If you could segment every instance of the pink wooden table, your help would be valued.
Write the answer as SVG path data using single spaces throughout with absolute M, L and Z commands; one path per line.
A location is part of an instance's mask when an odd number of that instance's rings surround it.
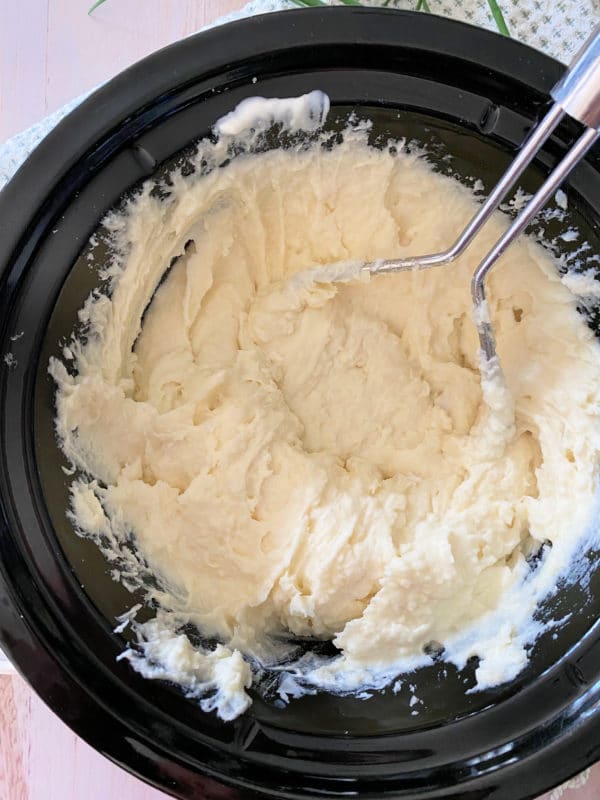
M 191 33 L 220 16 L 241 7 L 246 0 L 109 0 L 90 17 L 87 12 L 94 0 L 0 0 L 0 142 L 32 124 L 61 106 L 68 101 L 100 83 L 151 52 Z
M 66 102 L 105 80 L 145 55 L 196 30 L 221 15 L 241 7 L 243 0 L 109 0 L 90 18 L 86 11 L 93 0 L 0 0 L 0 143 L 60 107 Z M 167 796 L 148 787 L 107 761 L 71 732 L 37 697 L 19 677 L 5 673 L 0 659 L 0 800 L 159 800 Z M 585 786 L 545 795 L 544 800 L 600 800 L 600 768 L 598 764 Z

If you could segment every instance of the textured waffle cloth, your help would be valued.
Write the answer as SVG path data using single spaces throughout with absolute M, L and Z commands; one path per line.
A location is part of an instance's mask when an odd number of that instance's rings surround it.
M 498 0 L 511 34 L 514 38 L 541 50 L 567 64 L 600 18 L 600 0 Z M 28 155 L 47 133 L 68 113 L 87 97 L 86 93 L 23 132 L 13 137 L 0 147 L 0 189 L 5 185 Z M 428 5 L 432 13 L 450 17 L 493 30 L 497 29 L 486 0 L 428 0 Z M 239 11 L 219 19 L 209 27 L 256 14 L 284 10 L 298 7 L 288 0 L 253 0 Z M 551 792 L 549 800 L 558 800 L 568 788 L 584 786 L 590 771 L 586 772 Z M 405 10 L 415 9 L 418 0 L 392 0 L 388 3 L 381 3 L 376 0 L 364 0 L 364 5 L 385 5 Z M 0 651 L 0 667 L 3 662 Z

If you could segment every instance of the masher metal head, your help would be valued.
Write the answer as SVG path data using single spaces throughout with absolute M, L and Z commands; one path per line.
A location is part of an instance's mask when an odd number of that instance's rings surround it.
M 481 262 L 473 274 L 471 289 L 475 312 L 474 317 L 479 336 L 482 356 L 487 362 L 497 361 L 494 332 L 485 301 L 485 280 L 497 260 L 551 198 L 572 169 L 585 155 L 600 135 L 600 25 L 598 25 L 576 56 L 562 78 L 550 92 L 554 103 L 541 121 L 533 129 L 514 160 L 490 194 L 455 242 L 449 249 L 439 253 L 394 260 L 380 260 L 364 264 L 363 269 L 372 274 L 392 273 L 418 269 L 425 269 L 450 263 L 462 254 L 536 155 L 566 114 L 582 123 L 586 129 Z

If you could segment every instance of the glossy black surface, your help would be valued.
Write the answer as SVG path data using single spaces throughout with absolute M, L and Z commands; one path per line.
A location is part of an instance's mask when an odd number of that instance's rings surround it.
M 271 698 L 257 696 L 249 713 L 231 725 L 205 714 L 172 687 L 143 680 L 116 658 L 126 641 L 112 632 L 114 616 L 132 603 L 132 596 L 109 578 L 106 565 L 93 544 L 75 537 L 65 516 L 68 482 L 52 432 L 52 386 L 46 374 L 47 359 L 76 324 L 76 311 L 97 281 L 97 263 L 86 261 L 85 245 L 106 209 L 210 129 L 213 122 L 248 95 L 283 96 L 320 88 L 328 92 L 340 121 L 352 110 L 374 120 L 373 140 L 380 144 L 391 135 L 426 141 L 446 171 L 481 176 L 489 189 L 546 103 L 546 94 L 563 69 L 555 62 L 515 42 L 441 18 L 389 11 L 348 8 L 289 12 L 254 18 L 192 37 L 143 61 L 104 87 L 56 128 L 0 195 L 0 353 L 13 352 L 17 364 L 0 372 L 0 494 L 2 517 L 0 536 L 0 641 L 34 688 L 66 722 L 98 749 L 139 776 L 180 797 L 265 794 L 290 797 L 360 794 L 364 796 L 494 798 L 513 800 L 534 796 L 600 757 L 600 643 L 594 623 L 600 604 L 600 582 L 594 553 L 582 554 L 590 585 L 565 587 L 542 614 L 575 613 L 554 639 L 550 633 L 535 646 L 529 668 L 515 682 L 489 693 L 464 694 L 472 679 L 472 666 L 461 673 L 436 662 L 409 680 L 400 692 L 378 692 L 368 701 L 318 694 L 279 708 Z M 599 251 L 600 161 L 595 150 L 573 175 L 568 192 L 572 219 Z M 575 124 L 564 124 L 522 183 L 532 189 L 578 131 Z M 418 715 L 410 715 L 410 682 L 424 701 Z

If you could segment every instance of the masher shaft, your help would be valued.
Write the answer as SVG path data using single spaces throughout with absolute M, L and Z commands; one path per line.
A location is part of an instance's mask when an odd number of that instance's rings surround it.
M 585 155 L 600 136 L 600 132 L 588 127 L 567 154 L 551 173 L 543 184 L 481 262 L 473 275 L 471 287 L 473 302 L 476 307 L 485 300 L 485 279 L 497 260 L 517 237 L 522 233 L 536 215 L 547 203 L 570 172 Z M 489 326 L 479 325 L 480 339 L 482 348 L 489 360 L 495 353 L 493 338 L 490 334 Z
M 392 273 L 416 269 L 423 269 L 452 262 L 466 249 L 496 209 L 498 205 L 528 166 L 559 123 L 564 114 L 563 110 L 555 104 L 536 127 L 531 131 L 530 135 L 517 155 L 480 208 L 451 247 L 447 250 L 439 253 L 401 259 L 394 259 L 366 263 L 364 268 L 373 274 Z

